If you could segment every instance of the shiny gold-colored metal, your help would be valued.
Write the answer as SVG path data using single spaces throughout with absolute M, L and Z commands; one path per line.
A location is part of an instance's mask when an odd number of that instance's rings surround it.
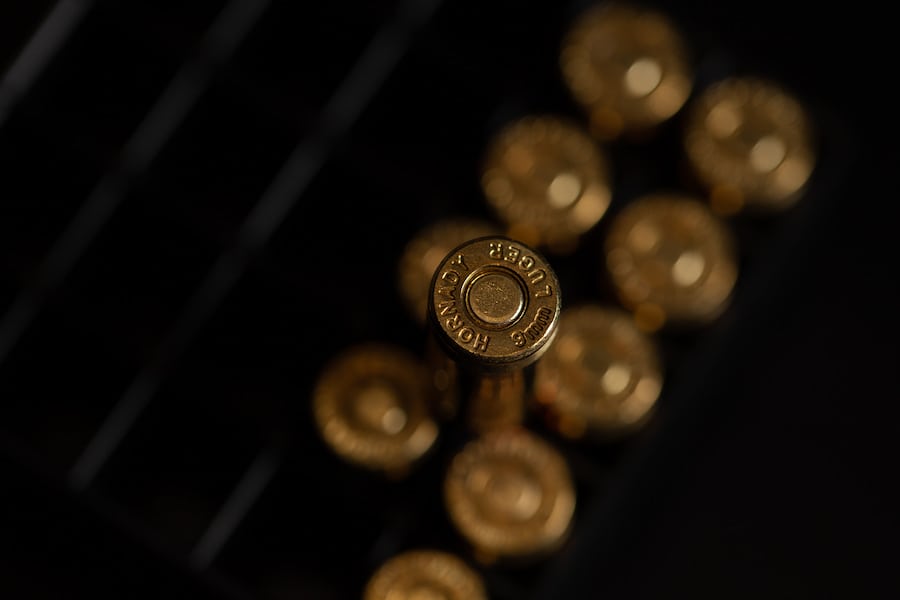
M 433 336 L 428 336 L 426 346 L 426 361 L 430 368 L 432 391 L 431 402 L 434 414 L 444 421 L 454 421 L 464 405 L 464 423 L 473 433 L 482 433 L 493 430 L 520 425 L 524 422 L 526 383 L 523 370 L 518 369 L 496 372 L 473 369 L 461 370 L 458 365 L 446 352 Z M 464 394 L 467 399 L 463 405 Z
M 428 315 L 434 335 L 450 356 L 465 368 L 497 372 L 523 368 L 535 362 L 545 351 L 555 335 L 561 306 L 559 282 L 554 271 L 543 257 L 527 245 L 502 236 L 489 236 L 468 241 L 449 252 L 436 270 L 430 288 Z
M 554 116 L 541 115 L 525 117 L 507 125 L 491 140 L 484 157 L 481 180 L 483 191 L 491 208 L 508 227 L 509 236 L 536 247 L 542 247 L 553 253 L 564 254 L 574 250 L 581 236 L 598 222 L 606 211 L 611 198 L 609 165 L 605 153 L 586 132 L 570 121 Z
M 525 378 L 522 369 L 500 373 L 489 373 L 483 374 L 475 380 L 470 400 L 467 409 L 467 424 L 474 432 L 482 433 L 523 424 L 525 413 Z
M 605 245 L 606 261 L 611 280 L 622 303 L 633 312 L 637 323 L 644 331 L 654 331 L 666 325 L 696 326 L 712 321 L 727 307 L 737 276 L 737 266 L 733 239 L 725 224 L 716 217 L 705 203 L 691 196 L 675 194 L 651 194 L 636 199 L 622 209 L 610 224 Z
M 315 421 L 323 438 L 340 457 L 356 465 L 398 476 L 403 475 L 432 448 L 438 433 L 437 426 L 429 414 L 427 378 L 425 365 L 402 348 L 380 343 L 369 343 L 350 347 L 335 357 L 323 370 L 313 392 L 313 410 Z
M 488 596 L 482 579 L 478 573 L 460 558 L 448 552 L 430 549 L 417 549 L 404 552 L 389 559 L 378 568 L 368 581 L 364 591 L 363 600 L 487 600 Z
M 691 104 L 687 113 L 684 138 L 686 155 L 697 177 L 708 189 L 713 208 L 721 214 L 732 214 L 744 209 L 779 210 L 792 205 L 802 194 L 812 173 L 816 159 L 811 121 L 806 108 L 780 85 L 758 77 L 734 77 L 719 82 L 705 89 Z
M 421 325 L 425 322 L 430 283 L 434 273 L 442 260 L 450 250 L 468 240 L 483 236 L 500 233 L 499 228 L 492 223 L 481 219 L 466 217 L 455 217 L 438 221 L 428 225 L 420 230 L 407 242 L 398 264 L 398 286 L 401 297 L 411 317 Z
M 433 414 L 442 421 L 453 421 L 459 413 L 461 400 L 461 374 L 457 363 L 448 355 L 443 347 L 429 329 L 429 333 L 426 338 L 425 361 L 429 375 L 430 395 L 429 399 Z
M 661 361 L 654 341 L 637 328 L 631 316 L 621 309 L 593 304 L 582 304 L 562 311 L 557 339 L 535 368 L 534 394 L 540 408 L 550 425 L 567 437 L 613 440 L 633 433 L 646 423 L 654 408 L 662 387 Z
M 574 98 L 588 110 L 592 132 L 601 139 L 614 139 L 625 134 L 646 134 L 677 113 L 688 99 L 693 83 L 693 71 L 688 49 L 680 31 L 670 19 L 658 11 L 628 3 L 607 1 L 585 11 L 576 18 L 563 40 L 560 56 L 560 64 L 564 80 Z
M 449 252 L 434 273 L 429 300 L 429 352 L 435 402 L 444 416 L 457 414 L 461 398 L 465 396 L 465 421 L 472 431 L 479 433 L 519 425 L 523 422 L 526 384 L 522 369 L 538 360 L 549 346 L 555 335 L 561 303 L 559 283 L 553 270 L 542 256 L 524 244 L 503 236 L 489 236 L 470 240 Z
M 525 561 L 543 558 L 557 549 L 565 542 L 571 527 L 575 506 L 575 491 L 568 465 L 559 451 L 535 434 L 520 427 L 490 432 L 469 442 L 453 459 L 446 474 L 444 488 L 446 505 L 453 524 L 472 547 L 478 560 L 486 563 L 494 561 Z

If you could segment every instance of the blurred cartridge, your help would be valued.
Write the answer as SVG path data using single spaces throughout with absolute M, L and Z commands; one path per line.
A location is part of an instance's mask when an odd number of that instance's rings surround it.
M 611 140 L 625 136 L 641 139 L 653 134 L 658 126 L 675 115 L 687 101 L 693 85 L 693 70 L 688 47 L 681 32 L 665 14 L 649 7 L 623 2 L 603 2 L 584 11 L 575 18 L 562 41 L 560 55 L 560 67 L 564 81 L 574 98 L 587 111 L 591 132 L 601 140 Z
M 608 441 L 621 439 L 639 430 L 651 417 L 662 387 L 661 362 L 655 341 L 637 328 L 631 316 L 620 308 L 591 303 L 567 308 L 562 311 L 557 339 L 535 368 L 534 395 L 538 409 L 550 427 L 569 438 Z
M 511 428 L 487 433 L 470 441 L 454 456 L 445 476 L 444 491 L 446 506 L 453 525 L 470 546 L 477 560 L 485 564 L 498 563 L 518 566 L 546 558 L 564 544 L 571 530 L 575 509 L 575 489 L 568 465 L 563 455 L 545 440 L 526 429 Z
M 522 118 L 508 124 L 494 135 L 485 151 L 481 173 L 482 189 L 490 208 L 507 227 L 508 236 L 553 254 L 568 254 L 576 249 L 582 236 L 596 225 L 608 208 L 611 198 L 609 161 L 604 150 L 574 122 L 556 116 L 536 115 Z
M 757 77 L 733 77 L 718 82 L 703 90 L 691 103 L 687 111 L 683 138 L 685 153 L 694 176 L 706 190 L 714 210 L 721 214 L 733 214 L 743 210 L 760 213 L 782 210 L 794 204 L 803 194 L 814 168 L 816 160 L 813 126 L 807 108 L 778 83 Z
M 735 246 L 730 230 L 710 209 L 707 204 L 690 195 L 659 193 L 639 197 L 626 204 L 609 223 L 605 241 L 605 258 L 609 278 L 621 303 L 634 314 L 635 322 L 645 331 L 655 331 L 665 326 L 673 328 L 692 328 L 708 324 L 717 318 L 729 305 L 738 270 Z
M 417 549 L 406 551 L 387 560 L 373 573 L 366 585 L 362 600 L 487 600 L 488 596 L 481 576 L 462 559 L 448 552 L 434 549 Z
M 349 347 L 333 358 L 323 369 L 313 391 L 313 408 L 314 420 L 323 439 L 334 452 L 349 463 L 396 477 L 403 477 L 431 449 L 438 435 L 438 428 L 429 411 L 428 399 L 430 392 L 425 364 L 404 349 L 389 344 L 372 342 Z

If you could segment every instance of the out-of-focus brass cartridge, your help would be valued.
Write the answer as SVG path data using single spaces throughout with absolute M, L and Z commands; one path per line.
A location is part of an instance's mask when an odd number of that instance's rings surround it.
M 637 328 L 631 316 L 621 309 L 597 304 L 584 304 L 562 310 L 558 338 L 535 368 L 534 395 L 539 410 L 551 427 L 568 437 L 613 441 L 634 433 L 646 423 L 653 411 L 662 387 L 661 361 L 654 340 Z
M 488 596 L 481 577 L 476 571 L 460 558 L 448 552 L 430 549 L 407 550 L 387 560 L 374 572 L 367 583 L 364 591 L 363 600 L 487 600 Z
M 467 443 L 452 460 L 445 477 L 444 489 L 446 506 L 452 522 L 463 538 L 470 544 L 477 559 L 486 564 L 496 561 L 521 564 L 544 558 L 562 546 L 570 532 L 575 508 L 575 491 L 569 468 L 563 455 L 546 441 L 523 428 L 508 428 L 487 433 Z
M 347 348 L 327 364 L 320 375 L 313 392 L 313 414 L 321 436 L 337 455 L 351 463 L 396 477 L 404 476 L 432 447 L 438 435 L 438 427 L 429 413 L 428 398 L 430 393 L 425 365 L 405 350 L 388 344 L 371 342 Z
M 447 254 L 434 273 L 429 294 L 428 319 L 432 347 L 442 350 L 442 355 L 452 362 L 452 368 L 442 361 L 433 370 L 434 377 L 455 374 L 460 381 L 457 389 L 466 402 L 465 417 L 471 427 L 478 431 L 518 424 L 523 418 L 526 383 L 523 370 L 533 364 L 545 353 L 556 333 L 561 303 L 559 282 L 552 268 L 540 254 L 520 242 L 501 236 L 489 236 L 467 241 Z
M 556 254 L 570 253 L 577 247 L 580 237 L 597 223 L 605 213 L 611 198 L 609 161 L 605 153 L 587 133 L 574 123 L 560 117 L 541 115 L 522 118 L 507 125 L 492 138 L 483 158 L 481 184 L 486 198 L 494 213 L 508 226 L 508 236 Z
M 611 140 L 625 135 L 646 136 L 681 109 L 689 97 L 693 84 L 693 70 L 689 50 L 681 32 L 667 16 L 656 10 L 627 3 L 607 1 L 586 10 L 575 19 L 561 44 L 560 65 L 564 81 L 574 97 L 587 111 L 593 134 L 602 140 Z
M 709 86 L 692 101 L 687 111 L 684 133 L 684 148 L 690 165 L 699 182 L 707 188 L 713 208 L 720 214 L 732 214 L 742 210 L 771 211 L 787 208 L 802 196 L 815 165 L 816 156 L 813 127 L 806 107 L 779 84 L 757 77 L 733 77 Z
M 676 194 L 649 194 L 632 201 L 617 213 L 606 232 L 605 249 L 608 272 L 617 294 L 624 306 L 633 312 L 637 324 L 643 331 L 655 331 L 666 325 L 686 327 L 701 326 L 717 318 L 728 306 L 737 277 L 737 261 L 734 241 L 729 229 L 702 201 L 691 196 Z

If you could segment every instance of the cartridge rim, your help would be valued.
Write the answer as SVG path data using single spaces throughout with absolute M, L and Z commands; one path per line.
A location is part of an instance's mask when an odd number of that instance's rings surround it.
M 612 440 L 634 432 L 643 426 L 653 412 L 662 387 L 661 361 L 654 341 L 636 327 L 630 314 L 616 307 L 593 304 L 585 304 L 564 310 L 561 314 L 559 333 L 554 343 L 535 370 L 534 392 L 538 405 L 546 415 L 553 428 L 570 438 L 595 437 L 604 440 Z
M 448 253 L 432 278 L 428 311 L 429 321 L 442 345 L 450 355 L 467 367 L 499 371 L 524 367 L 538 360 L 555 336 L 561 304 L 560 287 L 556 274 L 543 256 L 526 245 L 504 236 L 487 236 L 465 242 Z M 503 285 L 489 285 L 501 280 Z
M 520 427 L 491 431 L 468 443 L 453 459 L 445 478 L 445 499 L 450 518 L 463 537 L 473 546 L 481 560 L 506 559 L 538 559 L 559 548 L 569 533 L 575 508 L 575 492 L 568 465 L 559 451 L 536 435 Z
M 510 235 L 532 246 L 544 248 L 551 252 L 563 254 L 574 250 L 581 236 L 596 225 L 608 208 L 611 198 L 609 161 L 606 154 L 582 128 L 568 119 L 552 115 L 531 115 L 507 124 L 490 141 L 483 157 L 481 171 L 481 186 L 487 202 L 496 215 L 508 226 Z
M 396 598 L 439 598 L 449 600 L 487 600 L 487 594 L 480 575 L 459 557 L 447 552 L 429 549 L 417 549 L 404 552 L 389 559 L 380 566 L 370 578 L 364 591 L 364 600 L 392 600 Z
M 611 222 L 605 242 L 605 255 L 608 272 L 619 299 L 635 316 L 640 327 L 647 332 L 667 326 L 695 326 L 709 323 L 718 317 L 728 306 L 737 277 L 737 262 L 733 237 L 727 226 L 700 199 L 684 194 L 654 193 L 637 198 L 624 207 Z
M 313 410 L 316 424 L 323 439 L 343 459 L 366 468 L 394 473 L 403 473 L 430 450 L 438 436 L 438 429 L 428 410 L 426 372 L 423 363 L 399 347 L 383 343 L 366 343 L 347 348 L 331 360 L 322 371 L 313 392 Z
M 726 214 L 737 212 L 745 207 L 763 210 L 780 210 L 792 205 L 802 194 L 811 176 L 816 160 L 811 119 L 805 106 L 782 85 L 760 77 L 745 76 L 727 78 L 709 86 L 692 102 L 686 116 L 684 132 L 684 148 L 695 175 L 708 190 L 714 208 Z
M 573 22 L 561 43 L 560 66 L 564 81 L 575 99 L 588 110 L 592 125 L 592 132 L 605 139 L 613 139 L 627 132 L 646 132 L 675 115 L 689 98 L 694 78 L 690 52 L 682 33 L 673 21 L 662 12 L 645 7 L 638 7 L 619 2 L 606 2 L 582 12 Z
M 473 238 L 499 233 L 498 227 L 486 220 L 464 217 L 454 217 L 433 222 L 418 230 L 405 246 L 398 262 L 397 280 L 399 292 L 408 312 L 415 322 L 425 325 L 431 279 L 442 258 L 455 247 Z

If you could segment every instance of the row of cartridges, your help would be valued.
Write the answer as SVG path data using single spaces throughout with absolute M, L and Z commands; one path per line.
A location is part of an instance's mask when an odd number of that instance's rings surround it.
M 560 76 L 585 116 L 581 121 L 550 114 L 534 114 L 508 122 L 491 140 L 481 162 L 481 188 L 494 220 L 456 216 L 429 224 L 409 240 L 397 263 L 397 291 L 427 342 L 415 350 L 375 341 L 346 348 L 323 369 L 314 391 L 311 410 L 325 445 L 349 464 L 400 479 L 426 462 L 443 428 L 460 428 L 467 436 L 445 465 L 443 496 L 447 515 L 472 554 L 463 557 L 441 548 L 411 548 L 392 557 L 373 573 L 363 593 L 366 600 L 382 600 L 427 591 L 467 600 L 489 597 L 480 573 L 496 564 L 522 565 L 545 559 L 566 543 L 575 521 L 576 490 L 570 469 L 554 442 L 527 425 L 535 419 L 570 443 L 600 445 L 632 436 L 651 420 L 664 386 L 665 365 L 658 350 L 658 335 L 707 327 L 728 309 L 740 271 L 731 221 L 786 212 L 803 196 L 816 164 L 815 132 L 807 108 L 781 84 L 758 76 L 731 75 L 697 89 L 689 44 L 665 13 L 632 4 L 604 2 L 582 12 L 571 23 L 560 44 Z M 657 129 L 675 120 L 680 131 L 681 155 L 670 159 L 689 165 L 683 189 L 656 191 L 628 199 L 617 212 L 609 211 L 615 186 L 611 143 L 652 144 Z M 566 283 L 553 268 L 553 258 L 579 253 L 582 239 L 604 221 L 603 255 L 596 259 L 613 288 L 615 298 L 566 304 Z

